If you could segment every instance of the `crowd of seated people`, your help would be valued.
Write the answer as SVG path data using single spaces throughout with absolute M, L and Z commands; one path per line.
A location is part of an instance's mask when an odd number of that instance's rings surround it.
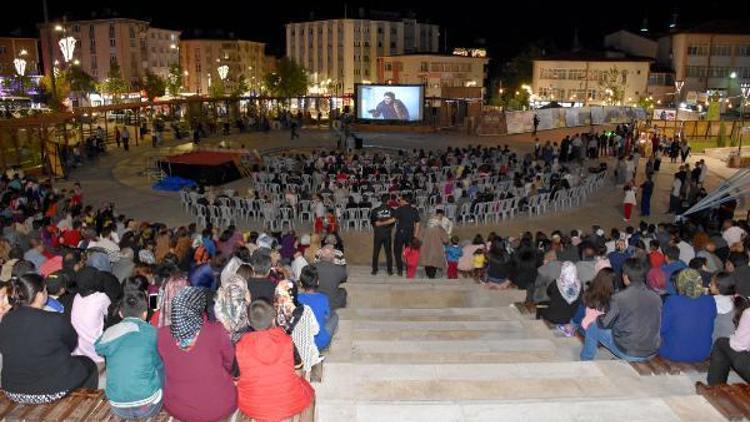
M 83 193 L 78 185 L 73 190 L 59 190 L 47 182 L 39 182 L 26 176 L 0 180 L 0 265 L 0 353 L 2 357 L 2 389 L 7 399 L 27 405 L 55 402 L 77 388 L 104 388 L 113 413 L 124 419 L 145 419 L 164 410 L 180 421 L 209 421 L 225 418 L 239 411 L 257 420 L 281 421 L 299 415 L 309 419 L 315 392 L 308 382 L 312 368 L 320 363 L 337 329 L 337 309 L 346 306 L 346 265 L 341 238 L 335 234 L 241 233 L 232 228 L 219 232 L 210 227 L 198 233 L 193 225 L 171 229 L 159 223 L 136 222 L 116 213 L 112 204 L 97 210 L 82 205 Z M 106 370 L 106 385 L 99 385 L 99 376 Z

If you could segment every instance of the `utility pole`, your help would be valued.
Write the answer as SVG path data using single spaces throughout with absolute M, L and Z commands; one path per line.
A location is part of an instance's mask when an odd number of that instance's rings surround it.
M 57 93 L 56 88 L 56 80 L 54 72 L 54 53 L 53 36 L 52 36 L 54 28 L 50 27 L 49 22 L 49 16 L 48 11 L 47 0 L 42 0 L 43 4 L 43 10 L 45 26 L 48 32 L 48 51 L 51 63 L 50 76 L 51 86 L 52 90 L 52 94 L 56 97 Z

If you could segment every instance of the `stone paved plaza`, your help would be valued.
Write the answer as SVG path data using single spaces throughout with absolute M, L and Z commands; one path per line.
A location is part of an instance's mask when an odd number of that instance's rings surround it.
M 136 219 L 162 222 L 171 226 L 191 223 L 191 217 L 181 210 L 177 193 L 156 192 L 151 187 L 151 182 L 143 174 L 147 162 L 154 157 L 192 150 L 192 142 L 167 140 L 164 146 L 153 149 L 149 139 L 127 153 L 111 148 L 109 153 L 94 163 L 73 172 L 70 181 L 80 180 L 86 194 L 86 202 L 99 206 L 113 200 L 119 212 Z M 492 230 L 503 236 L 516 236 L 525 230 L 550 232 L 554 230 L 590 229 L 591 224 L 598 224 L 608 230 L 612 227 L 623 227 L 622 214 L 623 190 L 609 181 L 604 188 L 590 196 L 584 204 L 574 209 L 557 212 L 549 211 L 542 216 L 530 218 L 524 215 L 492 225 L 480 225 L 456 226 L 456 234 L 463 239 L 472 237 L 477 233 L 485 235 Z M 499 137 L 478 137 L 449 132 L 434 134 L 362 133 L 366 146 L 409 149 L 443 149 L 449 146 L 482 145 L 507 145 L 517 153 L 533 151 L 533 137 L 529 134 L 510 135 Z M 335 140 L 327 130 L 303 130 L 300 139 L 289 141 L 289 132 L 252 133 L 225 137 L 216 136 L 200 142 L 202 146 L 219 144 L 257 149 L 260 153 L 290 149 L 335 148 Z M 668 205 L 668 193 L 676 166 L 667 159 L 662 162 L 662 168 L 655 178 L 655 190 L 652 199 L 652 216 L 645 220 L 655 223 L 674 220 L 674 215 L 665 215 Z M 343 232 L 342 237 L 351 252 L 347 258 L 352 264 L 369 264 L 372 235 L 368 232 Z M 692 155 L 687 162 L 693 163 L 702 157 L 706 159 L 709 170 L 706 186 L 709 192 L 722 180 L 734 173 L 721 162 L 708 157 Z M 539 131 L 538 138 L 542 141 L 559 142 L 565 135 L 590 130 L 588 128 Z M 240 192 L 245 192 L 251 184 L 247 178 L 226 185 Z M 242 221 L 237 225 L 243 229 L 259 229 L 258 223 L 248 224 Z M 645 160 L 641 160 L 637 182 L 642 182 Z M 640 221 L 637 206 L 634 212 L 633 223 Z M 609 127 L 596 127 L 598 131 Z M 744 204 L 739 211 L 744 214 Z

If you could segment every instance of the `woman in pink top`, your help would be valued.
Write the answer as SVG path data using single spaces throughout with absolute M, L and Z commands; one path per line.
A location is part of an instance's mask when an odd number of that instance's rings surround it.
M 71 323 L 78 335 L 78 345 L 71 355 L 78 355 L 87 356 L 97 363 L 103 363 L 105 359 L 96 353 L 94 344 L 103 333 L 105 319 L 111 302 L 108 296 L 101 292 L 103 285 L 100 272 L 93 267 L 86 267 L 79 272 L 76 278 L 79 292 L 74 299 L 71 312 Z
M 735 300 L 735 315 L 734 319 L 737 326 L 736 332 L 728 338 L 718 338 L 714 343 L 710 358 L 710 364 L 707 379 L 709 385 L 723 384 L 727 382 L 730 369 L 734 369 L 747 383 L 750 379 L 750 312 L 745 312 L 750 306 L 750 300 L 742 296 L 737 296 Z

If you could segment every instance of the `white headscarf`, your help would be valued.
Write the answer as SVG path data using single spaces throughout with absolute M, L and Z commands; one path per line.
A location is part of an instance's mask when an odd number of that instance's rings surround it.
M 557 287 L 564 300 L 569 304 L 572 304 L 579 297 L 581 289 L 581 282 L 578 277 L 576 265 L 572 262 L 566 260 L 562 265 L 561 273 L 556 282 Z

